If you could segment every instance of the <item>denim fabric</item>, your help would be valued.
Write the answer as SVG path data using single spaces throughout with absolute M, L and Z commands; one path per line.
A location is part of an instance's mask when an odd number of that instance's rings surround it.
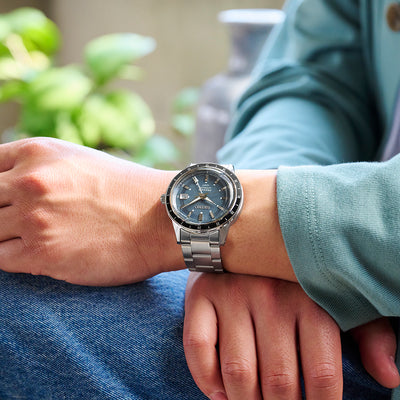
M 184 292 L 187 276 L 187 271 L 161 275 L 142 283 L 116 288 L 95 288 L 75 286 L 41 277 L 0 273 L 0 399 L 55 400 L 95 399 L 108 400 L 157 399 L 162 400 L 185 399 L 202 400 L 206 397 L 197 389 L 186 366 L 181 338 L 182 334 L 184 302 Z
M 364 369 L 360 360 L 357 345 L 351 338 L 350 334 L 342 334 L 343 364 L 344 389 L 343 400 L 387 400 L 391 399 L 392 390 L 384 388 L 368 375 Z
M 160 275 L 142 283 L 116 288 L 95 288 L 74 286 L 47 278 L 0 272 L 0 399 L 53 400 L 74 399 L 97 400 L 204 400 L 205 396 L 197 389 L 186 366 L 181 338 L 183 321 L 184 292 L 187 276 L 186 270 Z M 390 391 L 383 391 L 364 371 L 357 357 L 356 346 L 350 341 L 344 340 L 344 368 L 346 376 L 346 389 L 345 400 L 381 400 L 390 398 Z

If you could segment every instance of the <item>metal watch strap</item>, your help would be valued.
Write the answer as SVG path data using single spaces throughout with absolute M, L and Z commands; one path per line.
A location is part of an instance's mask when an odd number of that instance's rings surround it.
M 221 260 L 220 251 L 220 232 L 217 231 L 209 233 L 199 234 L 191 233 L 181 229 L 180 232 L 180 242 L 185 262 L 190 271 L 223 273 L 224 271 Z

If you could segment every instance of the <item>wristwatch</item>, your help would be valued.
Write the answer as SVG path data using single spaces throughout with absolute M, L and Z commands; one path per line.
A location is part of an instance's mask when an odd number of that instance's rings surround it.
M 161 202 L 166 205 L 167 212 L 172 221 L 176 236 L 177 243 L 181 245 L 185 262 L 190 271 L 224 273 L 220 252 L 220 246 L 224 245 L 230 226 L 238 217 L 243 205 L 243 190 L 231 164 L 225 166 L 213 163 L 200 163 L 190 165 L 175 176 L 169 185 L 166 193 L 161 196 Z

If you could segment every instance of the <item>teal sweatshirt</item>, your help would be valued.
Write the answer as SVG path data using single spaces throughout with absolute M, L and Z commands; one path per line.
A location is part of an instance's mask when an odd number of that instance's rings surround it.
M 400 155 L 379 163 L 389 138 L 396 111 L 396 100 L 400 85 L 400 32 L 390 30 L 385 13 L 393 1 L 381 0 L 294 0 L 286 3 L 286 21 L 274 30 L 264 49 L 254 73 L 253 83 L 240 100 L 228 136 L 228 141 L 219 154 L 220 162 L 233 163 L 238 168 L 263 169 L 278 168 L 277 192 L 280 223 L 288 253 L 297 278 L 307 294 L 331 314 L 344 331 L 382 316 L 400 317 Z M 394 390 L 393 399 L 400 399 L 400 391 Z

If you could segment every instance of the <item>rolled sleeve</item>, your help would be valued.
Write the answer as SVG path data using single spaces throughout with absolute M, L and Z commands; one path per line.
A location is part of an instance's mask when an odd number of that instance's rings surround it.
M 278 172 L 277 189 L 279 219 L 286 247 L 296 275 L 306 293 L 332 315 L 344 331 L 382 316 L 400 316 L 400 249 L 398 245 L 400 238 L 400 219 L 398 212 L 400 205 L 400 186 L 397 182 L 396 171 L 400 171 L 400 156 L 387 163 L 352 163 L 333 166 L 281 167 Z

